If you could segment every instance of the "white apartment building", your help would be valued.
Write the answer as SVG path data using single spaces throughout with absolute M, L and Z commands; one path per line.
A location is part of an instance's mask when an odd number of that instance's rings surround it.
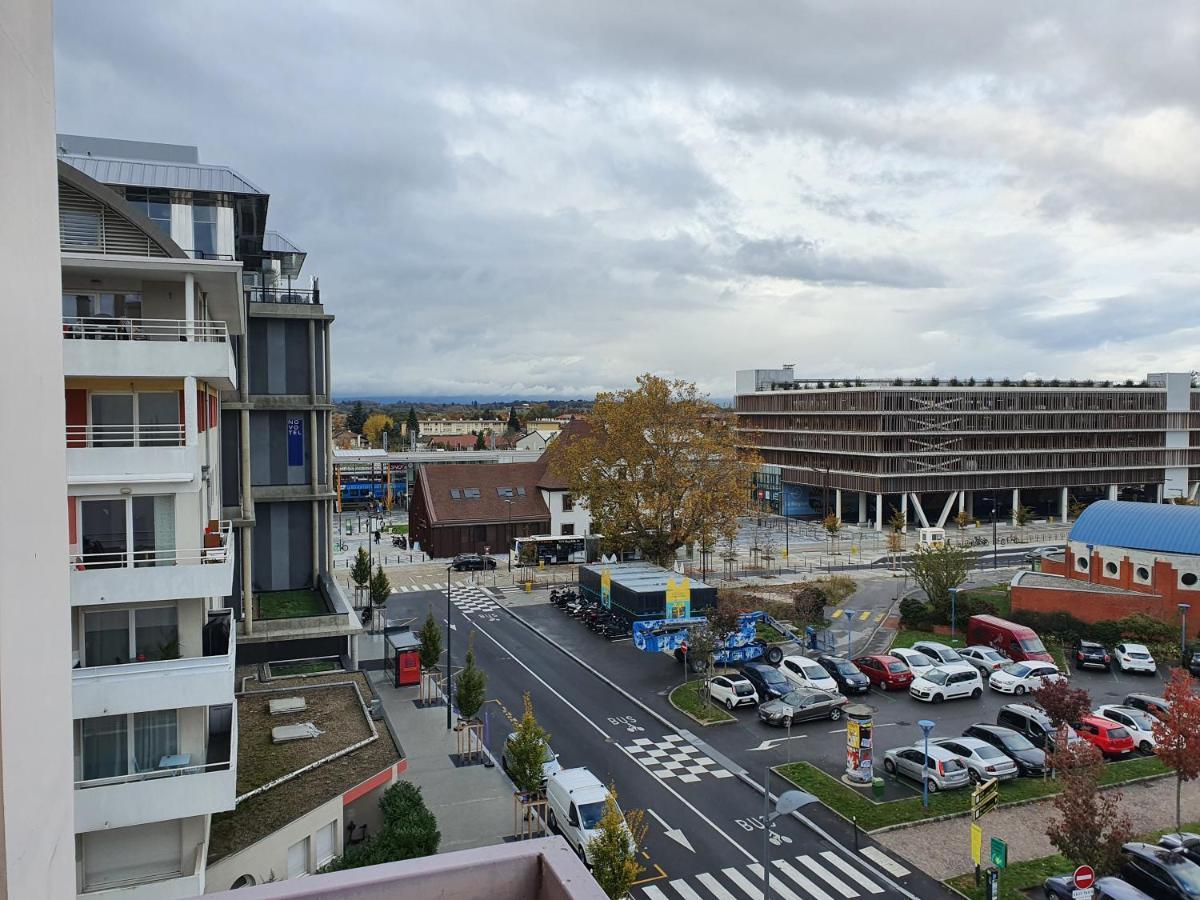
M 220 392 L 235 389 L 238 376 L 230 337 L 245 332 L 241 261 L 190 257 L 170 235 L 177 232 L 174 210 L 161 222 L 78 169 L 58 162 L 68 535 L 62 561 L 69 571 L 74 770 L 75 889 L 80 897 L 177 898 L 203 894 L 211 815 L 234 807 L 238 733 L 233 680 L 235 629 L 227 603 L 235 576 L 231 523 L 221 520 Z M 217 216 L 211 238 L 219 248 L 232 242 L 232 218 Z
M 498 419 L 458 420 L 446 419 L 429 419 L 420 421 L 420 437 L 425 438 L 439 436 L 463 435 L 483 433 L 503 434 L 507 426 L 507 421 Z M 401 433 L 407 435 L 407 421 L 402 421 L 401 426 Z

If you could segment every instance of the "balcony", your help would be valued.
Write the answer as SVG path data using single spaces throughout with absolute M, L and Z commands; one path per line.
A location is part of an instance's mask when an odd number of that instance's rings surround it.
M 72 605 L 77 606 L 136 603 L 162 600 L 227 596 L 232 592 L 233 567 L 232 523 L 223 520 L 216 530 L 205 534 L 204 546 L 198 549 L 124 550 L 109 552 L 83 552 L 70 554 L 69 561 Z
M 102 316 L 86 317 L 63 316 L 64 372 L 67 377 L 127 377 L 172 378 L 196 376 L 227 390 L 236 389 L 236 367 L 226 325 L 224 321 L 128 318 Z
M 66 430 L 68 485 L 143 483 L 191 483 L 198 487 L 201 473 L 197 447 L 185 445 L 185 426 L 181 423 L 157 425 L 67 425 Z
M 183 900 L 201 895 L 205 890 L 205 873 L 207 845 L 202 842 L 186 850 L 182 857 L 182 871 L 174 877 L 163 878 L 159 877 L 143 881 L 134 881 L 100 889 L 82 891 L 76 896 L 81 900 Z
M 236 628 L 231 610 L 209 612 L 201 656 L 141 661 L 115 665 L 93 666 L 72 669 L 74 719 L 85 719 L 119 713 L 139 712 L 174 707 L 205 707 L 231 703 L 233 699 Z
M 246 302 L 264 303 L 317 305 L 321 304 L 319 289 L 306 290 L 280 287 L 271 288 L 256 287 L 243 289 Z
M 203 730 L 194 747 L 183 741 L 179 754 L 162 760 L 153 770 L 112 777 L 78 780 L 74 783 L 75 833 L 204 815 L 235 808 L 238 734 L 236 705 L 232 705 L 229 728 L 220 732 L 211 727 Z

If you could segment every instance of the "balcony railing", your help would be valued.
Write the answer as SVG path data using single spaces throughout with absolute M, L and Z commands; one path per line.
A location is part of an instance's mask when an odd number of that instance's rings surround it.
M 244 288 L 246 302 L 294 304 L 320 304 L 319 288 L 307 290 L 288 288 Z
M 66 440 L 68 448 L 129 447 L 174 447 L 185 446 L 185 426 L 181 423 L 166 424 L 124 425 L 66 425 Z
M 194 549 L 169 548 L 142 550 L 133 548 L 111 551 L 92 551 L 86 549 L 82 553 L 70 553 L 69 568 L 76 570 L 91 570 L 125 568 L 139 568 L 224 563 L 228 559 L 232 526 L 230 521 L 220 521 L 218 530 L 205 533 L 205 546 Z M 86 548 L 89 542 L 85 539 L 84 544 Z
M 184 320 L 100 316 L 84 317 L 63 316 L 63 335 L 65 339 L 81 339 L 127 341 L 171 341 L 228 342 L 227 323 L 221 320 L 194 320 L 190 323 Z
M 78 790 L 122 784 L 127 784 L 172 777 L 202 774 L 207 772 L 228 770 L 231 764 L 229 758 L 222 761 L 175 766 L 171 766 L 117 776 L 78 781 L 74 782 L 74 788 Z

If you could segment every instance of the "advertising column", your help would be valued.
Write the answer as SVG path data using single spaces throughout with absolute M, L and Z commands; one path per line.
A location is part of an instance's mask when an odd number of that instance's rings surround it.
M 861 703 L 846 708 L 845 712 L 847 719 L 847 760 L 845 780 L 856 785 L 870 785 L 873 779 L 873 710 Z

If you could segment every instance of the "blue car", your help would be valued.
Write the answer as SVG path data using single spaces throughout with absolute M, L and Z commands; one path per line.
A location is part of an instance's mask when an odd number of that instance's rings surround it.
M 1115 877 L 1105 877 L 1097 880 L 1094 886 L 1095 892 L 1092 900 L 1152 900 L 1154 899 L 1122 879 Z M 1047 878 L 1044 883 L 1045 897 L 1049 900 L 1072 900 L 1075 888 L 1072 874 Z

